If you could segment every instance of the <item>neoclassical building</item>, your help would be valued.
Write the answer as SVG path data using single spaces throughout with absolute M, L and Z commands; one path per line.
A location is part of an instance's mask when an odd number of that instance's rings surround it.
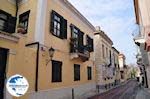
M 137 45 L 137 49 L 138 49 L 136 57 L 137 59 L 137 63 L 139 66 L 142 73 L 141 73 L 143 85 L 147 88 L 150 88 L 150 75 L 149 77 L 150 73 L 150 8 L 149 3 L 150 5 L 150 0 L 134 0 L 135 15 L 136 19 L 136 24 L 138 25 L 137 32 L 134 38 L 135 44 Z
M 96 32 L 93 34 L 95 35 L 94 38 L 94 47 L 95 57 L 96 73 L 96 79 L 97 87 L 99 90 L 101 92 L 112 87 L 113 85 L 114 87 L 115 79 L 115 67 L 114 63 L 113 51 L 112 47 L 113 43 L 111 39 L 106 35 L 106 33 L 100 30 L 100 27 L 96 27 Z
M 86 96 L 88 97 L 90 93 L 94 93 L 96 89 L 95 76 L 94 53 L 94 49 L 93 40 L 95 29 L 93 25 L 74 7 L 66 0 L 0 0 L 0 66 L 0 84 L 3 86 L 0 86 L 0 99 L 16 99 L 12 96 L 6 91 L 5 84 L 8 78 L 13 75 L 18 74 L 22 75 L 28 80 L 29 84 L 29 88 L 26 94 L 18 99 L 21 99 L 59 99 L 72 99 L 70 98 L 78 99 Z M 108 44 L 108 51 L 112 43 Z M 104 43 L 108 43 L 104 39 Z M 109 60 L 109 54 L 107 58 Z

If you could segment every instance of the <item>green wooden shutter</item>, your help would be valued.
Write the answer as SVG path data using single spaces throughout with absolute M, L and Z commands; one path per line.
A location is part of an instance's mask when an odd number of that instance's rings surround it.
M 62 62 L 57 61 L 53 60 L 52 61 L 52 82 L 61 82 L 62 80 Z
M 81 30 L 79 33 L 78 40 L 79 49 L 78 47 L 79 52 L 81 52 L 82 53 L 84 49 L 83 46 L 84 48 L 83 42 L 83 38 L 84 34 Z
M 8 20 L 8 24 L 7 31 L 9 33 L 15 33 L 16 25 L 16 17 L 9 16 Z
M 76 64 L 74 64 L 74 81 L 79 81 L 80 79 L 80 65 Z
M 51 18 L 50 23 L 50 32 L 53 33 L 54 33 L 54 19 L 55 11 L 52 10 L 51 14 L 50 15 Z
M 93 52 L 94 50 L 94 48 L 93 43 L 94 43 L 92 38 L 91 37 L 90 43 L 91 47 L 90 51 Z
M 66 39 L 67 39 L 67 20 L 65 19 L 63 19 L 62 25 L 63 29 L 62 27 L 63 38 Z
M 72 23 L 70 26 L 71 32 L 71 37 L 73 37 L 72 34 L 73 36 L 73 31 L 74 27 Z
M 86 40 L 87 43 L 86 43 L 88 47 L 88 49 L 90 52 L 94 51 L 93 40 L 94 39 L 90 38 L 87 34 L 86 38 L 87 42 Z
M 87 67 L 87 70 L 88 80 L 91 80 L 92 78 L 92 68 L 91 67 Z

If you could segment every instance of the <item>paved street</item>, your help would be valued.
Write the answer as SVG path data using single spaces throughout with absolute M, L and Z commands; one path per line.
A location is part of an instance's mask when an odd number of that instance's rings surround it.
M 137 85 L 138 85 L 136 81 L 132 80 L 128 82 L 123 85 L 108 91 L 99 95 L 89 98 L 90 99 L 135 99 L 137 93 L 139 89 Z
M 142 88 L 143 89 L 139 90 L 136 96 L 136 99 L 150 99 L 150 94 L 146 89 Z

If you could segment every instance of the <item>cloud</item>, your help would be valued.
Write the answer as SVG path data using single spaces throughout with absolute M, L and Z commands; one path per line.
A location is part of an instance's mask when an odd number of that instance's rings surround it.
M 134 63 L 136 62 L 135 55 L 134 55 L 136 52 L 135 46 L 133 40 L 132 33 L 135 29 L 135 21 L 133 4 L 133 0 L 94 0 L 68 0 L 89 20 L 94 26 L 100 26 L 102 30 L 104 30 L 113 41 L 115 47 L 126 55 L 127 59 L 127 63 Z

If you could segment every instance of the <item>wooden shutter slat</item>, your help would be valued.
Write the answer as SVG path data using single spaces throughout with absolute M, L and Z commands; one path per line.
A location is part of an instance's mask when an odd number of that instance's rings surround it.
M 84 49 L 83 46 L 84 48 L 83 43 L 83 37 L 84 33 L 83 32 L 79 30 L 80 31 L 78 35 L 80 35 L 78 37 L 78 41 L 79 49 L 78 47 L 79 52 L 81 52 L 82 53 Z
M 62 24 L 63 30 L 62 28 L 63 38 L 66 39 L 67 39 L 67 20 L 65 19 L 64 18 Z
M 50 13 L 51 18 L 50 23 L 50 32 L 53 33 L 54 33 L 54 19 L 55 11 L 52 10 L 51 15 Z
M 16 17 L 9 16 L 8 20 L 8 24 L 6 25 L 8 25 L 7 30 L 8 33 L 14 33 L 16 28 Z

